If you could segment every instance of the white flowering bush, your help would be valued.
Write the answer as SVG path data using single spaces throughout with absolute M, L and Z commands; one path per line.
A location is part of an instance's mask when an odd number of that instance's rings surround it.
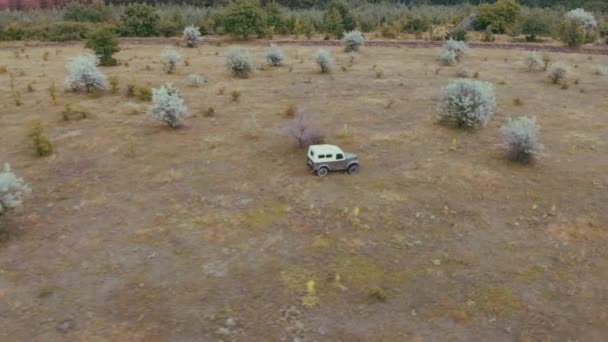
M 552 83 L 557 84 L 566 80 L 568 77 L 570 73 L 570 68 L 567 66 L 561 63 L 554 63 L 549 69 L 549 76 L 548 76 Z
M 345 52 L 359 52 L 364 43 L 364 37 L 360 31 L 355 30 L 345 33 L 342 40 L 344 47 Z
M 438 57 L 441 63 L 445 65 L 453 65 L 461 61 L 465 54 L 468 49 L 468 45 L 463 41 L 459 41 L 451 39 L 446 41 Z
M 593 14 L 581 8 L 577 8 L 566 13 L 565 17 L 570 20 L 574 21 L 581 25 L 585 30 L 588 33 L 594 30 L 597 26 L 597 22 Z
M 442 93 L 439 111 L 439 117 L 441 121 L 446 122 L 453 123 L 458 127 L 473 127 L 484 126 L 489 120 L 494 113 L 496 108 L 496 99 L 493 85 L 491 83 L 467 79 L 458 79 L 449 83 Z
M 266 57 L 267 63 L 273 66 L 279 66 L 283 64 L 285 59 L 285 56 L 281 48 L 275 44 L 270 44 L 269 48 L 266 52 Z
M 531 51 L 526 55 L 525 59 L 525 63 L 528 67 L 528 71 L 532 71 L 535 68 L 539 68 L 537 69 L 543 68 L 544 64 L 543 58 L 542 57 L 539 53 L 535 51 Z
M 170 48 L 165 48 L 161 55 L 165 71 L 169 74 L 171 74 L 175 72 L 177 66 L 181 60 L 182 57 L 180 53 L 174 49 Z
M 195 73 L 188 76 L 188 85 L 192 87 L 200 87 L 206 83 L 208 83 L 207 82 L 206 78 L 200 75 Z
M 185 28 L 183 32 L 183 36 L 182 39 L 186 46 L 192 48 L 197 46 L 201 39 L 201 34 L 199 28 L 192 25 L 190 25 Z
M 10 165 L 6 162 L 3 172 L 0 172 L 0 216 L 6 211 L 10 209 L 15 208 L 22 204 L 23 198 L 26 194 L 30 193 L 31 189 L 24 182 L 22 178 L 18 178 L 12 171 L 11 173 Z
M 89 54 L 83 54 L 85 55 L 80 55 L 74 58 L 67 64 L 68 74 L 65 80 L 65 84 L 67 88 L 73 91 L 84 91 L 89 92 L 97 90 L 105 90 L 107 86 L 107 78 L 97 67 L 99 60 L 97 56 Z
M 177 89 L 170 83 L 167 83 L 159 88 L 152 89 L 152 104 L 149 110 L 149 115 L 155 120 L 168 125 L 170 128 L 177 128 L 181 121 L 187 115 L 187 108 Z
M 316 62 L 319 66 L 321 70 L 321 73 L 330 73 L 333 68 L 335 64 L 335 62 L 329 51 L 325 49 L 319 49 L 316 54 L 315 56 L 315 60 Z
M 593 68 L 593 74 L 599 76 L 604 76 L 608 75 L 608 67 L 600 65 L 598 65 Z
M 239 47 L 230 47 L 225 53 L 225 63 L 227 67 L 232 73 L 235 76 L 243 78 L 247 78 L 254 71 L 255 67 L 250 54 L 248 50 L 243 49 Z
M 526 116 L 515 119 L 509 118 L 508 122 L 501 129 L 503 143 L 508 152 L 508 158 L 511 160 L 526 163 L 531 162 L 540 156 L 542 148 L 539 138 L 539 127 L 536 123 L 536 117 L 524 117 Z

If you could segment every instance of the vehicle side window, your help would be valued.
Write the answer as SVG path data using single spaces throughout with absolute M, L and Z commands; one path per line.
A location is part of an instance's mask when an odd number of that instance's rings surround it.
M 330 155 L 325 155 L 326 158 L 332 158 L 333 155 L 329 154 Z
M 325 155 L 319 155 L 318 158 L 321 159 L 325 158 Z
M 343 154 L 336 154 L 336 159 L 339 160 L 343 159 L 343 157 L 344 159 Z
M 310 153 L 311 156 L 314 156 L 314 151 L 311 150 Z

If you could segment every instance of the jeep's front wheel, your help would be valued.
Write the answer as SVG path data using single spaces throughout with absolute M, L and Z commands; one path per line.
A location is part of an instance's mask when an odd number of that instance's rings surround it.
M 354 174 L 358 172 L 359 165 L 357 164 L 353 164 L 349 166 L 347 170 L 348 174 Z
M 317 174 L 319 177 L 323 177 L 327 175 L 329 170 L 328 169 L 327 167 L 321 167 L 321 168 L 317 170 Z

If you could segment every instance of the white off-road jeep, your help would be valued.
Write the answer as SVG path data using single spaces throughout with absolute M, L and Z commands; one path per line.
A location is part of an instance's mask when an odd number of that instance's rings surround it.
M 334 145 L 323 144 L 321 145 L 311 145 L 308 150 L 307 157 L 307 163 L 309 168 L 319 176 L 322 177 L 327 175 L 329 171 L 346 171 L 350 174 L 353 174 L 357 172 L 359 167 L 359 162 L 356 154 L 343 152 L 339 147 Z

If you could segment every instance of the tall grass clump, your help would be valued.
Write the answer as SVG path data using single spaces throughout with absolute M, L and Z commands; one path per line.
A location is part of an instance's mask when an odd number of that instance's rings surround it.
M 463 41 L 459 41 L 450 39 L 444 44 L 438 58 L 441 63 L 445 65 L 452 65 L 456 64 L 461 61 L 465 54 L 468 49 L 467 44 Z
M 180 53 L 174 49 L 168 48 L 163 51 L 161 56 L 163 61 L 164 68 L 167 73 L 170 74 L 174 73 L 179 62 L 180 62 L 182 57 Z
M 549 78 L 553 84 L 557 84 L 562 82 L 566 80 L 568 77 L 570 73 L 570 68 L 567 66 L 561 63 L 554 63 L 549 69 Z
M 496 108 L 496 99 L 493 85 L 487 82 L 465 79 L 459 79 L 450 82 L 446 88 L 444 88 L 441 98 L 439 113 L 440 121 L 454 124 L 460 128 L 470 128 L 484 126 L 489 120 L 494 113 Z
M 98 70 L 97 66 L 99 63 L 98 57 L 90 54 L 84 54 L 74 58 L 67 64 L 68 74 L 65 80 L 65 84 L 67 88 L 73 91 L 84 91 L 89 92 L 105 90 L 107 86 L 107 78 L 102 72 Z
M 187 113 L 187 108 L 177 89 L 170 83 L 166 83 L 159 88 L 152 89 L 152 104 L 149 110 L 149 115 L 155 120 L 165 124 L 172 128 L 177 128 Z
M 201 39 L 201 34 L 199 28 L 192 25 L 190 25 L 185 28 L 183 32 L 183 37 L 182 39 L 186 46 L 191 48 L 196 47 L 197 47 Z
M 252 60 L 251 56 L 248 50 L 238 47 L 230 47 L 225 53 L 225 63 L 227 67 L 235 77 L 247 78 L 254 70 L 254 64 Z
M 279 66 L 283 65 L 285 58 L 285 56 L 281 48 L 275 44 L 270 44 L 269 48 L 266 52 L 266 59 L 268 64 L 274 66 Z
M 5 163 L 3 172 L 0 172 L 0 215 L 9 210 L 17 207 L 21 205 L 25 195 L 29 194 L 31 190 L 28 185 L 24 182 L 22 178 L 19 178 L 12 172 L 9 164 Z
M 526 55 L 525 60 L 525 64 L 527 65 L 528 69 L 529 72 L 533 70 L 535 68 L 543 68 L 544 63 L 542 57 L 539 53 L 535 51 L 531 51 Z
M 507 150 L 507 157 L 511 160 L 523 163 L 530 163 L 540 156 L 542 148 L 539 137 L 539 127 L 536 123 L 536 118 L 523 116 L 516 119 L 509 118 L 508 122 L 501 129 L 503 144 Z
M 329 51 L 325 49 L 319 49 L 316 54 L 315 56 L 315 60 L 319 67 L 320 67 L 321 73 L 330 73 L 334 67 L 335 66 L 335 62 Z
M 364 37 L 360 31 L 355 30 L 345 33 L 342 40 L 344 47 L 344 52 L 359 52 L 364 43 Z

